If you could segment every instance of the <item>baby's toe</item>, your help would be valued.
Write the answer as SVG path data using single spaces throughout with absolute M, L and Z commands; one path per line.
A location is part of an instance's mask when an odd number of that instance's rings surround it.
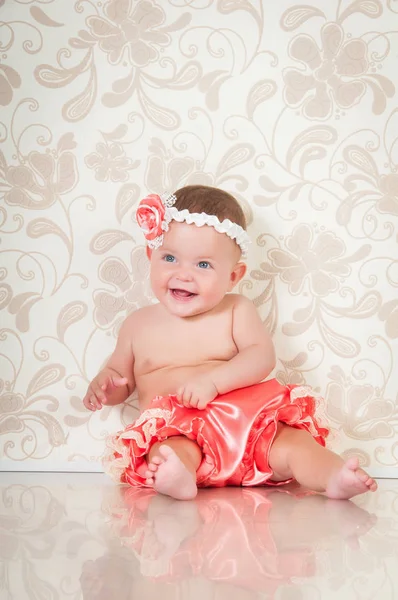
M 156 472 L 158 468 L 158 465 L 153 463 L 152 461 L 148 466 L 148 470 L 152 472 Z
M 356 471 L 356 475 L 359 480 L 367 485 L 368 485 L 368 480 L 372 480 L 371 479 L 367 473 L 361 469 L 359 469 Z
M 370 491 L 376 491 L 378 487 L 378 486 L 375 480 L 370 478 L 370 483 L 367 483 L 368 487 L 369 487 Z
M 154 484 L 154 478 L 152 477 L 147 477 L 145 481 L 145 484 L 149 486 L 153 486 Z
M 349 470 L 353 471 L 357 471 L 359 466 L 359 461 L 357 457 L 351 457 L 346 461 L 345 465 Z
M 163 462 L 161 458 L 159 456 L 155 456 L 151 459 L 151 463 L 156 465 L 159 466 Z

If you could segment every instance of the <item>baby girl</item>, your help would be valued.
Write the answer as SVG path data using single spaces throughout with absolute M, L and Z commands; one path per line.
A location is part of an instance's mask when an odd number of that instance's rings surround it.
M 159 303 L 138 310 L 128 316 L 121 327 L 116 347 L 106 366 L 91 382 L 83 401 L 86 407 L 92 411 L 123 402 L 137 389 L 141 413 L 137 421 L 108 439 L 104 467 L 118 482 L 138 486 L 152 487 L 158 492 L 179 499 L 190 499 L 196 496 L 198 487 L 281 485 L 294 479 L 307 488 L 324 493 L 330 498 L 346 499 L 369 490 L 375 491 L 378 485 L 359 465 L 357 457 L 344 460 L 324 447 L 328 429 L 321 427 L 316 416 L 316 401 L 310 389 L 302 386 L 282 386 L 274 379 L 267 379 L 275 365 L 275 354 L 272 342 L 252 302 L 232 290 L 246 274 L 245 256 L 249 242 L 244 214 L 238 202 L 229 194 L 219 189 L 196 185 L 182 188 L 173 195 L 160 197 L 153 194 L 142 200 L 137 210 L 137 220 L 146 238 L 152 289 Z

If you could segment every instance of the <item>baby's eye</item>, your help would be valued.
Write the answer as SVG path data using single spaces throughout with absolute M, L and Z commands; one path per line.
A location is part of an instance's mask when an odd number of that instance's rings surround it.
M 199 268 L 203 269 L 207 269 L 211 268 L 211 266 L 209 262 L 207 261 L 200 261 L 198 264 Z
M 170 262 L 171 263 L 175 261 L 175 257 L 172 255 L 168 254 L 163 257 L 163 258 L 166 262 Z

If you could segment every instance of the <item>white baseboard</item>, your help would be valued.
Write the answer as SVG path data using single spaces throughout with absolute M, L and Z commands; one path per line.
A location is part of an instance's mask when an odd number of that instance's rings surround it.
M 371 467 L 366 469 L 370 476 L 377 479 L 398 479 L 398 467 L 375 467 L 373 468 Z

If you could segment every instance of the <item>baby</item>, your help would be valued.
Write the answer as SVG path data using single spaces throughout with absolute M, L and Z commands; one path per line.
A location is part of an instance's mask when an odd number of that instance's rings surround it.
M 118 482 L 154 488 L 158 492 L 181 500 L 195 498 L 198 487 L 280 485 L 293 479 L 306 487 L 335 499 L 346 499 L 369 490 L 375 491 L 378 484 L 360 467 L 357 457 L 344 460 L 324 447 L 328 431 L 317 422 L 315 396 L 308 387 L 282 386 L 274 378 L 265 381 L 275 367 L 275 355 L 272 342 L 252 302 L 239 294 L 230 293 L 246 274 L 245 258 L 249 241 L 244 214 L 238 202 L 229 194 L 219 189 L 196 185 L 182 188 L 170 196 L 148 195 L 137 208 L 137 220 L 146 237 L 152 289 L 159 303 L 138 310 L 128 316 L 122 325 L 115 349 L 106 366 L 91 382 L 83 401 L 85 406 L 92 411 L 124 402 L 137 388 L 141 413 L 137 421 L 108 439 L 104 467 Z

